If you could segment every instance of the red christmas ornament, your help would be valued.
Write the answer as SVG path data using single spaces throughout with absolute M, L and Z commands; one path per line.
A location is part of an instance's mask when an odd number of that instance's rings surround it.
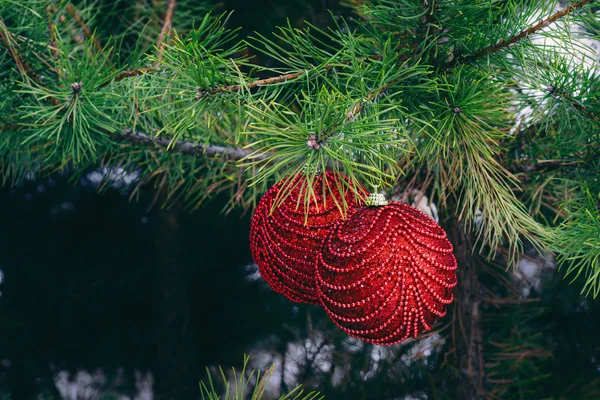
M 294 188 L 285 200 L 270 213 L 279 192 L 284 185 L 280 182 L 269 189 L 261 199 L 252 218 L 250 230 L 250 244 L 252 257 L 257 264 L 262 278 L 276 291 L 293 301 L 314 304 L 320 304 L 316 289 L 315 274 L 316 257 L 331 226 L 342 217 L 336 203 L 341 204 L 342 196 L 337 188 L 342 175 L 327 171 L 327 185 L 324 189 L 322 175 L 315 178 L 313 184 L 315 197 L 308 203 L 308 217 L 306 217 L 303 200 L 306 192 L 306 181 L 301 177 L 292 183 Z M 353 190 L 348 190 L 344 196 L 349 208 L 356 206 Z M 323 197 L 326 193 L 325 202 Z
M 422 212 L 405 204 L 392 202 L 388 205 L 373 207 L 356 207 L 347 219 L 338 221 L 332 228 L 319 256 L 317 266 L 317 287 L 322 304 L 330 317 L 341 329 L 352 336 L 374 344 L 389 345 L 402 341 L 411 336 L 415 338 L 424 330 L 430 330 L 434 322 L 446 314 L 446 306 L 453 301 L 452 289 L 457 283 L 455 271 L 457 266 L 452 247 L 443 229 L 433 220 Z

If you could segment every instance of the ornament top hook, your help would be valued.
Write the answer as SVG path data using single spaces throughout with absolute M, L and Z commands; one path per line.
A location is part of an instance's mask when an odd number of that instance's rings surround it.
M 384 206 L 388 205 L 388 201 L 386 199 L 384 194 L 382 193 L 377 192 L 377 187 L 375 187 L 375 189 L 373 193 L 369 194 L 365 201 L 366 205 L 371 207 Z

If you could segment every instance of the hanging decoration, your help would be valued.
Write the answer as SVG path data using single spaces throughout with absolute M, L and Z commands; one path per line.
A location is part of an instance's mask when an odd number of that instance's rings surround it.
M 452 290 L 456 285 L 456 262 L 451 244 L 442 228 L 423 212 L 402 203 L 388 203 L 378 195 L 373 195 L 369 206 L 356 207 L 350 211 L 347 219 L 338 221 L 331 229 L 318 257 L 317 272 L 317 283 L 318 293 L 323 306 L 334 323 L 351 336 L 376 344 L 390 345 L 412 337 L 417 338 L 420 333 L 431 329 L 434 322 L 446 314 L 446 308 L 453 300 Z
M 316 291 L 315 272 L 315 262 L 323 242 L 327 236 L 332 225 L 342 217 L 340 209 L 345 201 L 347 208 L 353 208 L 356 204 L 354 192 L 349 188 L 347 179 L 339 174 L 327 170 L 324 180 L 322 174 L 315 177 L 312 182 L 313 194 L 306 205 L 306 213 L 304 201 L 307 189 L 307 181 L 304 175 L 299 176 L 288 186 L 283 180 L 270 188 L 261 199 L 252 218 L 250 232 L 250 243 L 252 257 L 257 264 L 262 277 L 273 289 L 293 301 L 314 304 L 321 304 Z M 289 187 L 293 188 L 282 204 L 274 207 L 281 191 Z M 340 193 L 339 188 L 345 188 L 344 193 Z

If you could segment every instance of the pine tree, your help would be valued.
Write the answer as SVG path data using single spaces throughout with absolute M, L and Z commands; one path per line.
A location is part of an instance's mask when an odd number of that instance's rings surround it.
M 209 3 L 169 0 L 166 4 L 102 1 L 97 3 L 36 0 L 0 0 L 0 94 L 0 175 L 5 185 L 14 185 L 28 175 L 41 176 L 65 171 L 76 180 L 92 167 L 102 166 L 111 171 L 137 171 L 139 178 L 130 197 L 135 198 L 146 188 L 153 188 L 164 207 L 179 201 L 192 211 L 221 192 L 230 195 L 226 210 L 238 207 L 251 210 L 269 186 L 285 178 L 306 174 L 311 179 L 329 169 L 346 174 L 357 197 L 364 196 L 358 184 L 398 199 L 419 201 L 424 195 L 439 208 L 440 219 L 456 249 L 460 278 L 450 322 L 435 331 L 449 337 L 446 375 L 427 378 L 434 387 L 454 376 L 453 398 L 510 398 L 544 392 L 541 372 L 549 355 L 543 337 L 533 334 L 540 326 L 539 309 L 522 300 L 505 278 L 523 259 L 556 260 L 565 277 L 580 286 L 582 293 L 595 299 L 600 293 L 600 165 L 600 115 L 597 42 L 600 38 L 599 7 L 595 0 L 570 2 L 522 0 L 354 0 L 347 2 L 350 17 L 331 16 L 327 28 L 309 24 L 299 28 L 290 22 L 268 34 L 255 33 L 246 38 L 230 27 L 231 13 L 213 14 Z M 482 303 L 502 308 L 502 315 L 486 318 Z M 597 392 L 597 385 L 583 386 L 576 396 Z M 521 321 L 538 321 L 530 326 L 520 326 Z M 514 380 L 516 374 L 536 377 Z

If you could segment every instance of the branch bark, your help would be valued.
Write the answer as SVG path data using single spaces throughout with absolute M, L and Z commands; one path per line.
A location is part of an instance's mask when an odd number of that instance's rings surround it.
M 9 50 L 16 64 L 19 71 L 24 78 L 33 80 L 35 82 L 40 85 L 42 84 L 40 78 L 29 64 L 23 59 L 18 51 L 18 46 L 8 29 L 2 20 L 0 18 L 0 37 Z M 47 97 L 47 99 L 51 104 L 56 105 L 62 104 L 56 97 Z
M 581 103 L 570 94 L 561 89 L 556 89 L 552 87 L 549 88 L 549 92 L 563 99 L 569 103 L 574 108 L 578 111 L 590 118 L 596 122 L 600 122 L 600 118 L 595 114 L 587 107 Z
M 156 46 L 158 50 L 158 61 L 162 60 L 163 56 L 164 44 L 165 37 L 171 32 L 172 26 L 172 20 L 176 3 L 176 0 L 167 0 L 168 6 L 164 21 L 163 26 L 159 35 Z
M 534 25 L 520 32 L 509 39 L 503 40 L 495 44 L 483 49 L 476 53 L 468 56 L 456 54 L 453 60 L 448 63 L 448 67 L 456 66 L 456 64 L 468 63 L 476 59 L 489 54 L 495 53 L 512 45 L 550 25 L 558 20 L 587 5 L 592 3 L 597 0 L 580 0 L 563 9 L 540 21 Z
M 199 100 L 208 95 L 214 95 L 222 93 L 234 92 L 238 92 L 246 88 L 251 89 L 263 86 L 287 82 L 289 80 L 295 79 L 304 75 L 308 72 L 304 70 L 301 71 L 264 78 L 249 82 L 242 85 L 238 84 L 221 87 L 217 87 L 210 90 L 205 90 L 199 87 L 197 98 Z M 126 70 L 117 76 L 113 81 L 119 81 L 124 79 L 158 71 L 158 68 L 154 67 L 145 67 L 143 68 Z M 373 60 L 378 60 L 382 58 L 381 54 L 364 57 Z M 330 64 L 323 67 L 324 72 L 331 69 L 334 65 Z
M 143 68 L 125 70 L 115 77 L 114 82 L 117 82 L 123 80 L 127 78 L 134 77 L 142 75 L 149 73 L 156 72 L 158 68 L 152 67 L 141 67 Z M 104 85 L 105 86 L 109 84 L 109 82 Z
M 196 143 L 184 141 L 179 141 L 173 142 L 167 138 L 155 138 L 145 133 L 131 130 L 127 128 L 121 133 L 116 134 L 115 137 L 134 144 L 155 148 L 161 148 L 162 150 L 177 153 L 181 153 L 199 157 L 222 157 L 229 160 L 238 161 L 253 154 L 253 152 L 245 149 L 212 145 L 205 145 L 201 143 Z M 271 156 L 269 154 L 255 156 L 253 159 L 257 160 L 266 159 Z

